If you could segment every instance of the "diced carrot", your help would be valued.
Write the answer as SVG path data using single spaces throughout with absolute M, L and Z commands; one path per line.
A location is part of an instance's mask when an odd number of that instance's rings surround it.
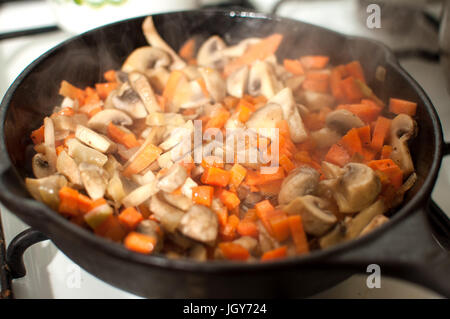
M 376 151 L 373 150 L 368 148 L 363 148 L 362 150 L 362 154 L 365 162 L 366 162 L 370 161 L 374 159 L 376 155 Z
M 56 147 L 56 153 L 58 157 L 60 153 L 65 150 L 64 146 L 62 145 L 60 145 Z
M 237 106 L 240 101 L 240 99 L 233 96 L 226 96 L 223 100 L 222 102 L 227 109 L 229 110 L 233 109 Z
M 230 210 L 234 209 L 239 206 L 240 202 L 239 198 L 238 197 L 235 193 L 223 189 L 220 193 L 219 197 L 223 204 Z
M 179 50 L 179 56 L 185 60 L 188 61 L 194 58 L 195 50 L 196 43 L 194 38 L 189 38 L 191 39 L 186 40 Z
M 110 93 L 118 87 L 118 83 L 116 82 L 110 82 L 106 83 L 99 83 L 95 84 L 95 87 L 98 94 L 101 99 L 104 100 L 108 97 Z
M 237 188 L 242 182 L 244 180 L 247 173 L 247 169 L 238 163 L 235 163 L 231 169 L 230 170 L 230 180 L 229 185 L 234 187 Z
M 281 242 L 287 239 L 289 239 L 288 238 L 290 234 L 290 230 L 288 220 L 286 214 L 278 214 L 274 216 L 273 216 L 269 219 L 274 238 L 279 242 Z
M 207 156 L 202 158 L 201 166 L 206 169 L 210 167 L 212 167 L 223 168 L 224 166 L 223 160 L 220 158 L 216 156 Z
M 60 87 L 59 94 L 63 96 L 71 98 L 73 100 L 78 100 L 80 106 L 84 104 L 85 103 L 86 93 L 82 90 L 72 85 L 68 82 L 64 80 L 63 80 Z
M 276 128 L 280 129 L 279 130 L 279 134 L 283 136 L 291 138 L 290 137 L 290 131 L 288 122 L 285 120 L 281 120 L 276 123 Z
M 314 55 L 310 55 L 308 56 L 304 56 L 300 57 L 300 61 L 303 66 L 307 69 L 322 69 L 327 65 L 329 61 L 329 57 L 327 56 Z
M 124 177 L 129 177 L 140 172 L 146 168 L 158 158 L 162 152 L 160 148 L 152 144 L 148 144 L 142 146 L 138 151 L 137 155 L 132 162 L 127 165 L 123 172 Z
M 222 227 L 226 225 L 228 221 L 228 210 L 223 206 L 215 207 L 214 204 L 211 208 L 216 214 L 218 218 L 219 224 Z
M 205 129 L 205 130 L 211 128 L 222 128 L 230 117 L 230 112 L 224 108 L 222 107 L 218 107 L 211 112 L 210 118 L 206 124 Z
M 115 82 L 117 81 L 116 76 L 116 71 L 112 69 L 107 71 L 104 74 L 104 79 L 109 82 Z
M 262 255 L 261 260 L 262 261 L 272 260 L 285 258 L 287 254 L 287 246 L 282 246 L 280 247 L 266 252 Z
M 357 128 L 358 134 L 360 138 L 362 146 L 365 147 L 366 147 L 370 146 L 371 142 L 371 130 L 369 125 L 363 127 Z
M 248 259 L 250 255 L 247 249 L 243 247 L 243 246 L 236 243 L 226 242 L 222 243 L 219 243 L 218 247 L 219 247 L 225 257 L 226 258 L 230 260 L 246 260 Z
M 347 71 L 349 75 L 360 80 L 364 83 L 366 83 L 364 72 L 361 65 L 359 61 L 354 61 L 345 65 Z
M 405 100 L 394 98 L 390 98 L 389 103 L 389 111 L 395 114 L 406 114 L 412 116 L 416 115 L 417 103 Z
M 247 219 L 242 219 L 244 220 L 241 220 L 237 227 L 237 232 L 242 236 L 248 236 L 257 238 L 259 233 L 257 226 L 254 222 Z
M 340 71 L 341 69 L 337 67 L 332 69 L 330 76 L 330 85 L 331 91 L 333 95 L 337 100 L 341 101 L 345 99 L 345 94 L 342 89 L 341 85 L 342 75 Z
M 238 226 L 240 221 L 238 217 L 235 215 L 229 215 L 227 221 L 227 222 L 223 227 L 219 229 L 220 237 L 223 241 L 231 241 L 235 239 L 236 235 L 237 226 Z
M 341 138 L 340 143 L 343 147 L 344 146 L 350 155 L 354 155 L 356 153 L 362 154 L 362 145 L 361 140 L 358 133 L 358 129 L 354 128 L 350 130 Z
M 136 147 L 140 145 L 135 136 L 132 132 L 126 132 L 121 129 L 117 126 L 110 122 L 107 129 L 108 135 L 114 142 L 119 143 L 123 145 L 128 148 L 131 148 Z
M 264 174 L 260 173 L 260 184 L 265 185 L 263 184 L 271 183 L 278 180 L 282 180 L 285 176 L 284 170 L 280 167 L 279 167 L 275 173 L 269 174 Z
M 302 84 L 302 87 L 304 90 L 317 92 L 322 93 L 328 93 L 329 89 L 329 82 L 327 81 L 319 80 L 305 79 Z
M 202 78 L 197 78 L 196 80 L 200 87 L 204 96 L 207 97 L 211 96 L 210 95 L 210 94 L 206 85 L 206 83 L 204 79 Z
M 270 222 L 270 218 L 275 210 L 271 203 L 267 200 L 264 200 L 254 205 L 256 206 L 255 207 L 257 215 L 263 224 L 266 229 L 269 233 L 269 234 L 273 234 L 273 230 L 272 230 Z
M 345 95 L 347 100 L 351 103 L 359 102 L 364 96 L 361 91 L 360 87 L 355 80 L 355 78 L 351 76 L 350 76 L 341 81 L 341 87 Z
M 78 208 L 81 213 L 84 214 L 90 211 L 92 208 L 94 201 L 90 198 L 89 197 L 82 194 L 78 194 L 78 199 L 77 197 L 78 204 Z
M 207 170 L 206 168 L 203 174 L 202 173 L 201 179 L 202 183 L 211 185 L 224 187 L 228 185 L 230 178 L 230 172 L 224 170 L 219 168 L 213 167 L 209 167 Z
M 383 159 L 379 160 L 370 161 L 367 165 L 373 169 L 381 172 L 387 176 L 391 184 L 395 189 L 399 188 L 402 184 L 403 180 L 403 173 L 399 166 L 391 159 Z
M 156 238 L 150 236 L 135 232 L 131 232 L 125 237 L 124 242 L 124 244 L 126 248 L 132 251 L 144 254 L 150 254 L 154 250 L 156 243 Z
M 85 92 L 85 98 L 84 103 L 87 104 L 95 104 L 99 102 L 100 102 L 100 98 L 96 90 L 90 87 L 86 87 Z
M 245 123 L 250 117 L 255 108 L 253 104 L 244 99 L 241 99 L 238 104 L 237 107 L 237 113 L 239 121 Z
M 148 218 L 151 214 L 151 212 L 148 205 L 144 203 L 144 204 L 139 205 L 138 208 L 140 212 L 144 218 Z
M 383 159 L 389 159 L 391 155 L 393 149 L 391 145 L 383 145 L 381 152 L 381 154 L 380 158 Z
M 244 65 L 248 65 L 252 64 L 255 60 L 264 60 L 276 52 L 284 36 L 280 34 L 273 34 L 252 45 L 248 47 L 244 54 L 237 58 L 233 60 L 225 66 L 224 70 L 224 74 L 226 77 Z
M 285 171 L 287 173 L 288 173 L 295 168 L 295 164 L 285 155 L 284 154 L 280 156 L 279 161 L 279 162 L 281 166 Z
M 264 194 L 272 195 L 277 196 L 281 189 L 281 185 L 283 180 L 280 179 L 271 183 L 264 184 L 258 185 L 259 191 Z
M 214 188 L 211 186 L 198 186 L 192 188 L 192 199 L 195 203 L 207 206 L 211 206 L 212 199 L 214 194 Z
M 139 223 L 143 220 L 143 218 L 142 214 L 133 207 L 129 207 L 125 209 L 118 215 L 119 220 L 129 229 L 132 230 L 136 228 Z
M 41 126 L 41 127 L 31 132 L 31 138 L 33 142 L 35 145 L 40 144 L 44 142 L 44 125 Z
M 78 198 L 79 194 L 76 190 L 66 186 L 62 187 L 59 191 L 59 197 L 60 201 L 58 211 L 63 214 L 72 215 L 70 216 L 75 216 L 79 215 L 79 211 Z
M 341 146 L 337 144 L 334 144 L 329 150 L 325 157 L 325 160 L 331 163 L 338 165 L 342 167 L 343 166 L 349 162 L 351 157 L 350 156 L 346 150 L 346 149 Z
M 171 72 L 168 80 L 165 87 L 164 88 L 163 94 L 162 96 L 166 102 L 171 102 L 174 96 L 179 83 L 180 83 L 185 76 L 183 72 L 179 70 L 175 70 Z
M 304 69 L 302 65 L 299 60 L 289 59 L 284 59 L 283 61 L 283 65 L 286 70 L 287 71 L 295 75 L 303 75 L 304 73 Z
M 307 253 L 309 250 L 309 248 L 306 235 L 303 227 L 302 220 L 300 215 L 292 215 L 288 217 L 288 222 L 292 238 L 296 247 L 296 252 L 299 254 Z
M 381 150 L 385 140 L 387 137 L 389 133 L 390 128 L 391 120 L 381 116 L 379 116 L 375 124 L 375 126 L 372 139 L 371 146 L 373 150 L 377 151 Z
M 102 237 L 110 239 L 116 242 L 120 242 L 125 237 L 126 233 L 126 231 L 124 227 L 119 220 L 117 216 L 113 215 L 110 215 L 109 217 L 94 230 L 95 234 Z
M 348 104 L 340 105 L 336 108 L 339 109 L 344 109 L 349 111 L 356 115 L 363 121 L 366 123 L 371 123 L 371 122 L 376 120 L 379 115 L 381 111 L 381 108 L 374 103 L 371 104 L 373 105 L 365 104 L 361 104 L 363 103 L 359 104 Z

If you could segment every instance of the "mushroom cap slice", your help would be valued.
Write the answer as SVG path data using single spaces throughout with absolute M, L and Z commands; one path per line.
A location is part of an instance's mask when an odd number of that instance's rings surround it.
M 109 176 L 107 172 L 102 168 L 96 165 L 87 163 L 80 163 L 79 168 L 83 185 L 86 191 L 91 198 L 95 200 L 104 197 L 108 184 Z
M 106 109 L 97 113 L 91 118 L 89 120 L 87 124 L 89 128 L 106 134 L 109 123 L 112 123 L 118 125 L 123 125 L 125 126 L 133 124 L 132 118 L 122 111 L 115 109 Z
M 108 157 L 100 152 L 83 144 L 76 139 L 70 139 L 66 142 L 68 149 L 68 155 L 74 159 L 77 164 L 80 164 L 84 162 L 96 165 L 101 167 L 108 161 Z
M 44 203 L 53 209 L 57 210 L 59 203 L 59 197 L 58 193 L 61 188 L 67 185 L 67 181 L 65 177 L 61 175 L 56 174 L 50 176 L 38 179 L 26 178 L 25 183 L 27 189 L 33 198 Z
M 58 173 L 62 174 L 68 178 L 71 183 L 81 186 L 82 182 L 80 172 L 76 163 L 75 160 L 70 157 L 64 149 L 58 156 L 56 166 Z
M 332 107 L 335 101 L 334 97 L 330 94 L 322 93 L 311 91 L 302 91 L 299 95 L 300 101 L 306 105 L 310 111 L 319 111 L 325 107 Z M 290 80 L 294 83 L 289 83 L 288 82 L 289 86 L 301 85 L 303 81 L 301 77 L 294 82 L 294 79 Z
M 149 114 L 156 111 L 161 110 L 155 96 L 154 92 L 149 82 L 146 77 L 142 74 L 137 72 L 133 72 L 129 74 L 129 81 L 134 91 L 138 94 L 146 109 Z
M 364 126 L 364 123 L 358 116 L 347 110 L 342 109 L 340 110 L 336 110 L 329 113 L 326 117 L 326 124 L 329 128 L 333 129 L 343 135 L 347 133 L 350 129 L 354 128 L 358 128 Z
M 365 227 L 364 228 L 359 235 L 359 236 L 363 236 L 369 233 L 389 221 L 389 218 L 383 215 L 377 215 L 371 220 L 369 224 Z
M 156 244 L 154 248 L 154 252 L 156 252 L 160 251 L 163 247 L 163 237 L 164 233 L 161 228 L 159 224 L 156 221 L 148 219 L 144 219 L 146 220 L 141 221 L 136 228 L 136 232 L 152 237 L 156 239 Z
M 218 219 L 216 214 L 212 210 L 205 206 L 201 205 L 194 205 L 185 213 L 181 219 L 180 223 L 178 227 L 181 233 L 186 236 L 190 238 L 201 242 L 208 243 L 214 242 L 216 240 L 218 233 Z
M 238 69 L 232 73 L 227 77 L 226 82 L 227 93 L 232 96 L 239 98 L 241 98 L 244 96 L 247 86 L 249 71 L 249 69 L 247 65 L 245 65 Z
M 164 229 L 171 233 L 175 232 L 176 229 L 180 223 L 181 219 L 185 213 L 182 211 L 170 205 L 164 201 L 159 198 L 158 194 L 156 194 L 151 197 L 149 207 L 150 209 L 161 224 Z
M 371 168 L 366 165 L 358 163 L 349 163 L 344 166 L 345 173 L 339 178 L 334 194 L 334 197 L 341 213 L 354 213 L 362 210 L 372 204 L 379 194 L 381 190 L 381 183 L 378 176 L 376 174 Z
M 158 192 L 159 190 L 156 184 L 157 184 L 155 179 L 154 181 L 148 184 L 140 186 L 134 190 L 125 197 L 122 200 L 122 204 L 126 207 L 136 207 L 140 205 L 150 198 L 152 196 Z
M 331 147 L 331 146 L 339 141 L 341 137 L 342 136 L 335 131 L 327 127 L 322 128 L 322 129 L 310 132 L 310 136 L 311 138 L 315 143 L 315 145 L 319 148 L 326 148 Z
M 227 47 L 225 43 L 219 36 L 215 35 L 209 38 L 205 41 L 203 43 L 199 49 L 197 55 L 197 62 L 199 66 L 215 68 L 219 69 L 224 67 L 228 60 L 228 58 L 224 55 L 222 51 Z
M 249 94 L 254 96 L 261 95 L 265 96 L 268 99 L 272 98 L 276 93 L 278 89 L 277 81 L 274 75 L 270 65 L 265 61 L 258 60 L 253 63 L 249 73 L 248 86 L 248 90 Z
M 353 218 L 349 220 L 346 224 L 346 232 L 345 236 L 347 240 L 355 238 L 360 235 L 364 228 L 366 228 L 369 223 L 377 216 L 383 215 L 387 211 L 387 207 L 382 199 L 378 200 L 371 205 L 363 210 L 359 213 Z
M 207 90 L 215 102 L 221 102 L 225 98 L 226 94 L 226 84 L 220 73 L 216 69 L 210 68 L 200 68 L 199 71 L 205 83 Z
M 49 163 L 45 154 L 39 153 L 38 153 L 33 156 L 32 161 L 32 168 L 34 176 L 39 179 L 47 177 L 55 173 L 55 169 L 52 168 Z
M 87 145 L 103 153 L 113 152 L 117 149 L 117 145 L 108 138 L 82 125 L 77 125 L 75 133 L 75 137 L 82 142 Z
M 144 105 L 138 93 L 133 90 L 126 82 L 122 86 L 117 95 L 113 96 L 112 101 L 114 107 L 123 111 L 133 118 L 138 119 L 145 118 L 148 114 Z
M 284 118 L 287 121 L 291 138 L 294 143 L 300 143 L 304 141 L 308 136 L 301 117 L 297 108 L 291 88 L 285 88 L 280 91 L 267 102 L 275 103 L 280 105 L 282 109 Z
M 337 219 L 335 215 L 326 208 L 329 207 L 329 202 L 316 196 L 306 195 L 307 196 L 298 197 L 293 200 L 286 206 L 282 209 L 289 214 L 299 214 L 302 218 L 303 225 L 306 233 L 316 236 L 320 236 L 327 232 L 337 221 Z
M 314 169 L 307 167 L 300 167 L 291 171 L 287 177 L 283 180 L 280 191 L 278 195 L 278 203 L 282 205 L 287 204 L 296 198 L 300 196 L 308 195 L 312 193 L 316 190 L 319 180 L 320 174 Z
M 154 47 L 149 46 L 145 46 L 136 49 L 129 55 L 122 66 L 122 71 L 129 73 L 135 71 L 143 73 L 147 70 L 156 68 L 167 67 L 171 64 L 171 59 L 168 53 L 161 49 Z
M 172 57 L 172 62 L 171 69 L 182 69 L 187 65 L 176 53 L 161 37 L 158 33 L 154 24 L 153 20 L 151 16 L 148 16 L 144 21 L 142 25 L 143 32 L 146 39 L 149 44 L 153 47 L 161 49 L 168 53 Z
M 254 112 L 252 114 L 246 123 L 247 127 L 254 130 L 263 129 L 268 128 L 268 129 L 272 128 L 276 128 L 276 126 L 279 121 L 284 119 L 283 113 L 282 109 L 280 105 L 275 103 L 267 103 L 266 105 L 260 108 Z
M 159 179 L 158 186 L 161 190 L 165 192 L 170 193 L 174 191 L 178 188 L 182 186 L 186 180 L 188 176 L 186 169 L 182 166 L 178 164 L 173 164 L 169 169 L 166 174 Z
M 391 155 L 392 160 L 402 169 L 403 173 L 407 176 L 414 171 L 414 166 L 408 145 L 408 140 L 412 138 L 416 133 L 417 128 L 417 124 L 409 115 L 403 114 L 399 114 L 392 120 L 390 132 L 390 142 L 393 148 Z

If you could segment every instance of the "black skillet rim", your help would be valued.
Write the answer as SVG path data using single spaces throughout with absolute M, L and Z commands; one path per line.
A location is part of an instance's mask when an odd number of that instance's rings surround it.
M 42 203 L 30 198 L 17 198 L 4 189 L 2 191 L 2 201 L 9 202 L 18 207 L 22 206 L 24 211 L 39 210 L 48 221 L 66 229 L 74 235 L 81 237 L 93 249 L 101 249 L 103 253 L 122 259 L 128 262 L 135 262 L 148 266 L 188 272 L 219 273 L 227 273 L 249 271 L 261 271 L 268 269 L 310 265 L 315 263 L 326 264 L 326 259 L 369 242 L 381 235 L 428 202 L 428 198 L 435 183 L 442 158 L 442 147 L 443 141 L 441 125 L 436 111 L 427 95 L 417 82 L 401 67 L 391 50 L 381 42 L 374 40 L 356 36 L 349 36 L 329 29 L 292 19 L 244 10 L 192 10 L 158 14 L 153 16 L 199 13 L 213 15 L 225 15 L 231 18 L 239 17 L 246 18 L 274 20 L 283 23 L 310 25 L 341 37 L 352 40 L 364 41 L 375 44 L 383 49 L 387 64 L 393 67 L 419 95 L 432 120 L 434 141 L 436 146 L 433 153 L 433 161 L 429 173 L 421 187 L 411 200 L 396 211 L 390 221 L 366 236 L 343 243 L 327 249 L 314 251 L 306 255 L 291 257 L 282 260 L 265 262 L 249 263 L 222 261 L 199 262 L 187 259 L 181 259 L 175 260 L 156 255 L 144 255 L 127 250 L 123 245 L 112 242 L 97 235 L 72 223 L 46 206 Z M 140 20 L 147 16 L 141 16 L 112 23 L 86 32 L 64 41 L 43 54 L 26 67 L 14 81 L 7 91 L 0 105 L 0 149 L 2 160 L 6 161 L 6 171 L 14 167 L 7 152 L 4 132 L 4 125 L 10 102 L 16 89 L 21 83 L 33 70 L 36 66 L 56 51 L 67 44 L 87 34 L 94 33 L 99 29 L 133 20 Z M 16 177 L 23 183 L 20 176 Z M 51 234 L 47 234 L 51 240 Z M 29 211 L 24 214 L 31 214 Z

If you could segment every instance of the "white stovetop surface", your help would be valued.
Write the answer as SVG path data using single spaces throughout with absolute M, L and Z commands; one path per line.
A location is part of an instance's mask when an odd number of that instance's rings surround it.
M 82 270 L 53 245 L 50 240 L 36 245 L 27 250 L 24 257 L 27 270 L 26 277 L 13 281 L 13 288 L 16 298 L 139 298 L 109 285 Z M 356 13 L 356 4 L 354 0 L 342 1 L 325 1 L 307 2 L 301 5 L 297 3 L 288 3 L 281 8 L 280 14 L 296 18 L 305 21 L 318 24 L 349 34 L 373 36 L 370 31 L 353 20 Z M 70 36 L 71 35 L 61 31 L 47 34 L 13 39 L 0 42 L 0 64 L 2 68 L 0 75 L 0 99 L 15 78 L 27 65 L 44 52 Z M 369 289 L 366 285 L 366 275 L 355 275 L 342 283 L 316 296 L 320 298 L 440 298 L 437 294 L 421 287 L 402 281 L 382 276 L 381 289 Z M 437 109 L 441 119 L 445 136 L 450 137 L 450 109 L 447 105 L 450 97 L 445 88 L 445 80 L 439 65 L 409 58 L 401 63 L 422 86 L 428 94 Z M 54 23 L 55 19 L 44 1 L 25 4 L 20 3 L 0 6 L 0 32 L 41 25 L 49 25 Z M 450 185 L 450 163 L 447 158 L 443 163 L 433 197 L 444 211 L 450 212 L 450 197 L 446 196 Z M 7 243 L 27 226 L 2 206 L 1 214 Z M 269 11 L 275 0 L 253 0 L 254 4 L 263 11 Z

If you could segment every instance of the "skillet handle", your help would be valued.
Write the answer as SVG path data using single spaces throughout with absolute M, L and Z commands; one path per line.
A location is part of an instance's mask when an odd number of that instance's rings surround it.
M 376 264 L 380 266 L 381 274 L 399 278 L 422 285 L 450 299 L 450 257 L 448 243 L 450 231 L 449 220 L 436 204 L 432 202 L 428 206 L 414 211 L 402 220 L 397 220 L 389 232 L 377 237 L 373 240 L 366 240 L 357 248 L 344 253 L 338 254 L 331 258 L 331 262 L 337 266 L 353 269 L 360 272 L 366 271 L 366 267 L 371 264 Z M 438 238 L 444 241 L 438 242 Z

